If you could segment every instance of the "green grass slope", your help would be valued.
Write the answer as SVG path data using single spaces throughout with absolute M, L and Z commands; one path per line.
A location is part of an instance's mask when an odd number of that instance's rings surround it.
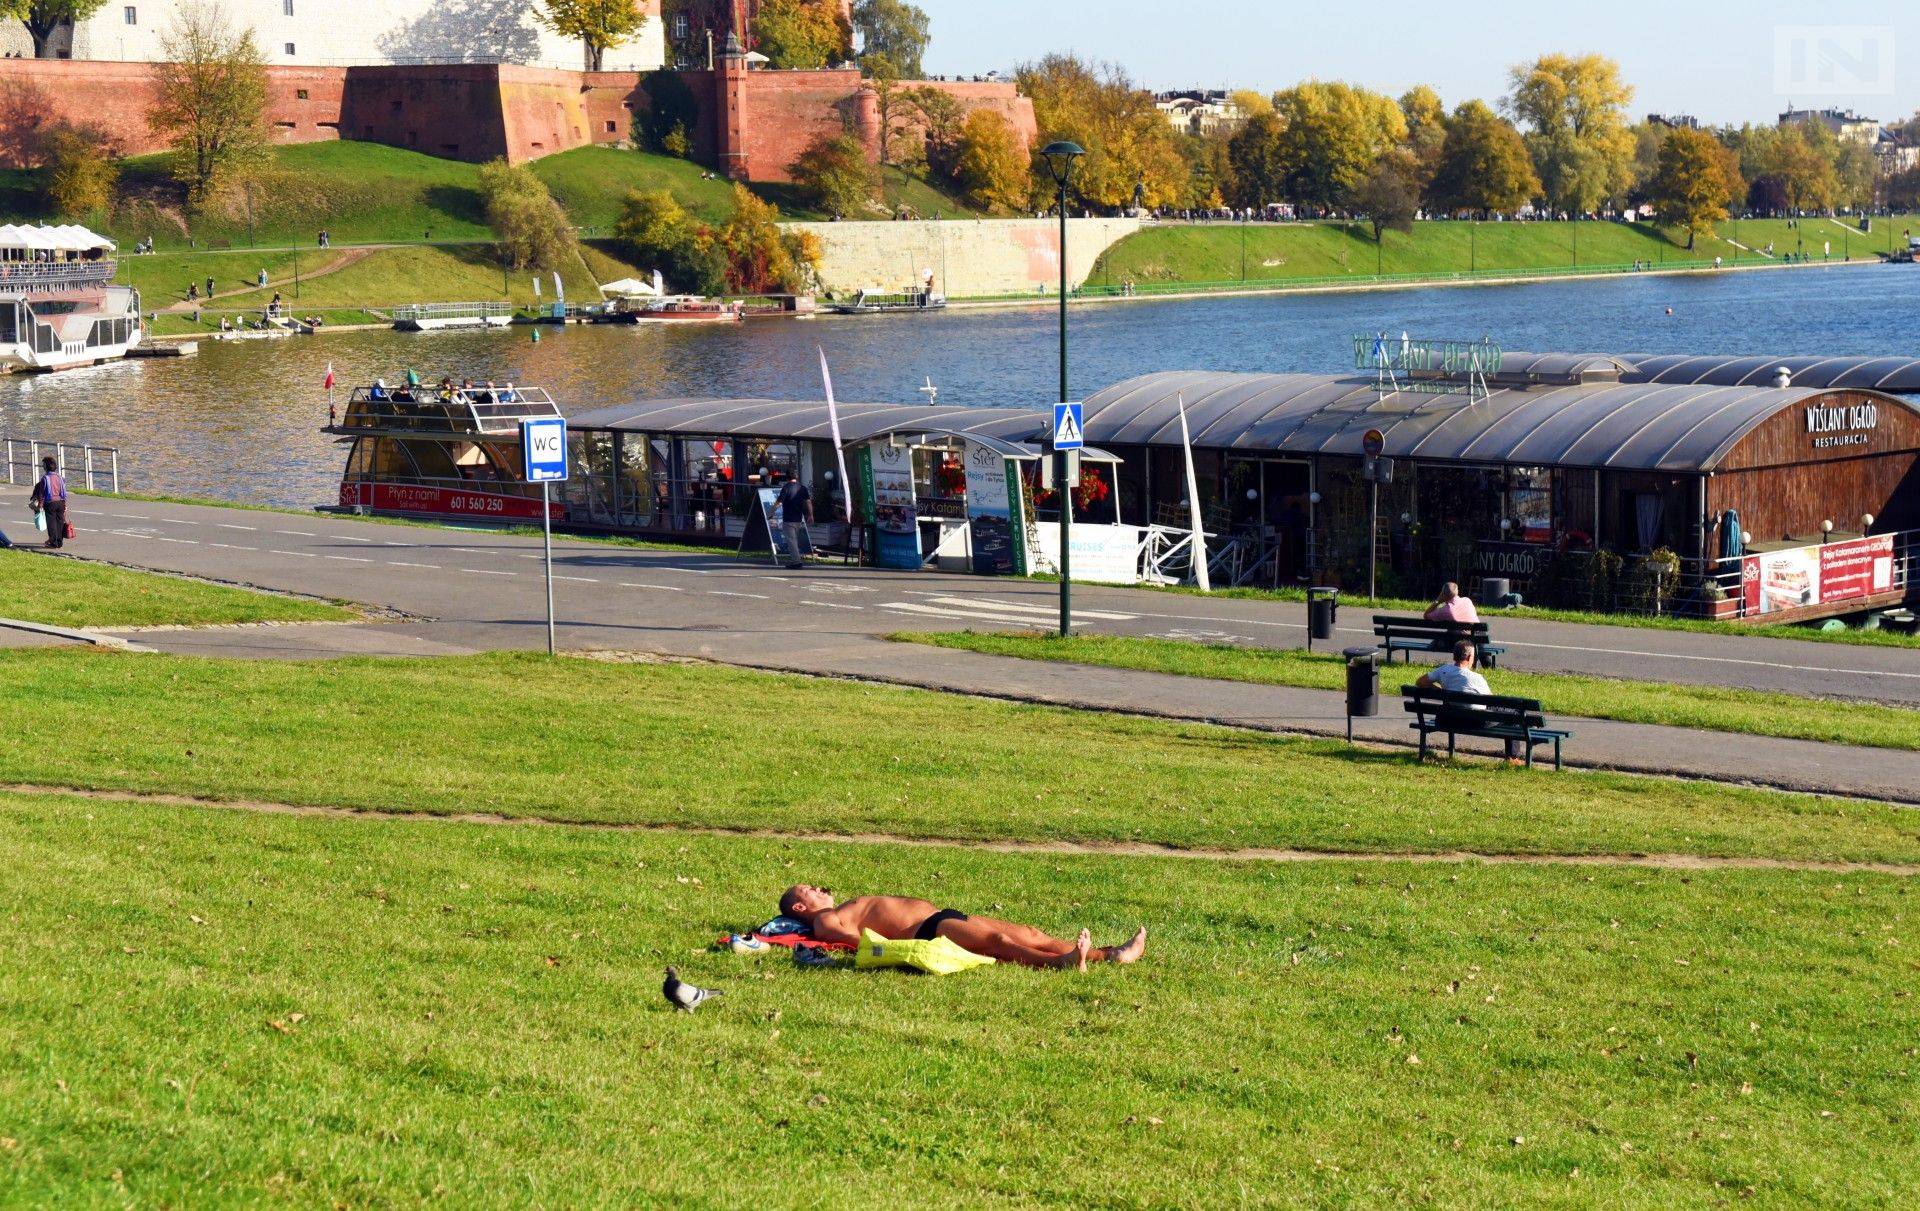
M 308 621 L 345 621 L 357 617 L 353 612 L 327 604 L 67 559 L 47 557 L 20 551 L 0 550 L 0 617 L 64 627 L 114 627 Z

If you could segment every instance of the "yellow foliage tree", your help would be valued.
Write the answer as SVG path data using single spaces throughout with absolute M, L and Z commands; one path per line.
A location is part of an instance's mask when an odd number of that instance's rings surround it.
M 979 108 L 969 113 L 962 125 L 956 176 L 970 204 L 987 210 L 1011 210 L 1020 208 L 1028 197 L 1030 156 L 1021 138 L 1002 114 L 991 109 Z

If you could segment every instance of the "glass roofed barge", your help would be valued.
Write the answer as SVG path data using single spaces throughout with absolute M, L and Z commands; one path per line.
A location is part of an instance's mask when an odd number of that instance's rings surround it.
M 522 420 L 560 417 L 560 410 L 544 389 L 519 387 L 375 386 L 352 389 L 344 413 L 324 428 L 349 450 L 337 505 L 341 510 L 423 518 L 520 522 L 540 520 L 541 491 L 524 479 L 521 428 Z M 556 502 L 550 509 L 553 521 L 564 520 L 565 508 Z

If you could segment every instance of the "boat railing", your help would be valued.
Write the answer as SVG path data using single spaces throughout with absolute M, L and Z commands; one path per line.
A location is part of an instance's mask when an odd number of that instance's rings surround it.
M 389 311 L 394 321 L 505 317 L 513 315 L 512 303 L 496 302 L 419 303 L 395 306 Z
M 379 430 L 400 429 L 451 430 L 455 428 L 481 434 L 508 436 L 516 434 L 522 421 L 563 417 L 558 405 L 544 389 L 528 387 L 458 388 L 447 390 L 422 384 L 415 387 L 356 387 L 351 391 L 346 416 L 332 428 Z
M 0 292 L 36 292 L 55 291 L 105 284 L 115 277 L 116 267 L 114 261 L 41 262 L 37 261 L 0 261 Z
M 42 472 L 42 458 L 50 454 L 55 457 L 60 472 L 71 484 L 77 475 L 84 490 L 119 493 L 119 450 L 113 447 L 0 435 L 0 449 L 4 450 L 6 482 L 10 485 L 35 483 Z

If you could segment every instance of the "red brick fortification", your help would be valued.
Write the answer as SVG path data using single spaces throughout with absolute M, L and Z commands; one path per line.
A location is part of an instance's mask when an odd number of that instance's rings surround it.
M 489 64 L 269 68 L 268 118 L 277 142 L 303 143 L 346 138 L 411 148 L 431 155 L 479 163 L 502 155 L 517 163 L 585 145 L 629 139 L 634 112 L 646 108 L 645 78 L 640 73 L 572 71 Z M 818 136 L 852 132 L 877 156 L 878 122 L 875 98 L 855 69 L 808 71 L 749 71 L 736 60 L 716 70 L 674 73 L 699 105 L 693 139 L 694 155 L 728 175 L 752 181 L 787 181 L 793 160 Z M 151 64 L 25 59 L 0 61 L 0 167 L 35 167 L 41 132 L 63 124 L 99 130 L 124 154 L 143 154 L 163 147 L 146 122 L 155 95 Z M 1029 143 L 1036 137 L 1032 105 L 1008 83 L 926 82 L 972 108 L 986 106 L 1003 113 Z

